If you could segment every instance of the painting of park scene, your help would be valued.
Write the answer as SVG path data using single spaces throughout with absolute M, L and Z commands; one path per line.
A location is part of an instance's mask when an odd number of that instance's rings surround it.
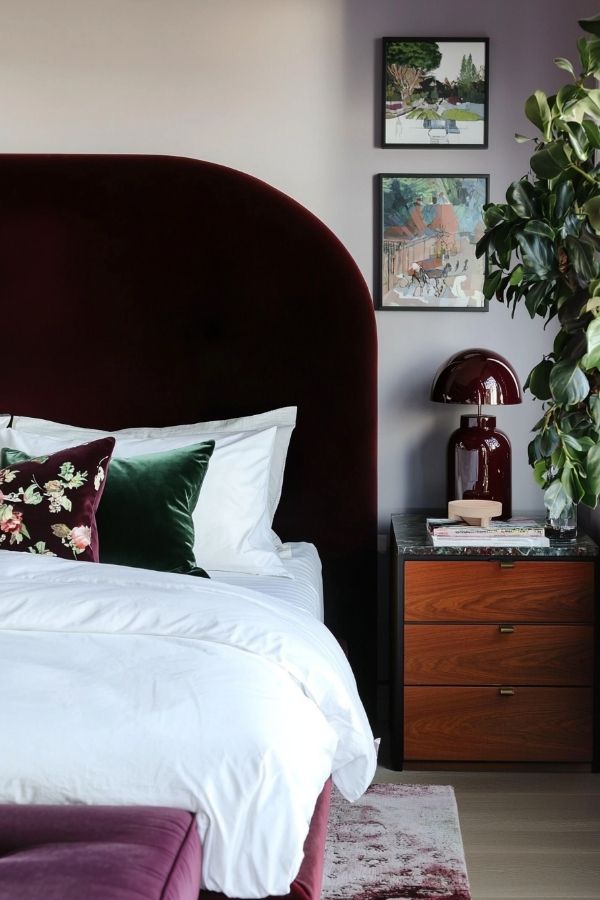
M 380 175 L 380 246 L 381 282 L 376 305 L 382 309 L 476 310 L 485 311 L 489 307 L 483 293 L 486 265 L 484 257 L 477 259 L 475 245 L 484 232 L 483 206 L 488 200 L 488 175 Z
M 487 147 L 488 65 L 488 39 L 427 39 L 383 38 L 383 84 L 384 88 L 383 111 L 383 147 Z

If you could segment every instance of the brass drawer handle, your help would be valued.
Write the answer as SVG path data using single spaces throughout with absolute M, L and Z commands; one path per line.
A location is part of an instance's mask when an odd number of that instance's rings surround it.
M 506 561 L 502 561 L 502 559 L 499 563 L 500 568 L 503 569 L 510 569 L 515 567 L 515 563 L 514 562 Z
M 500 625 L 499 628 L 499 632 L 502 634 L 510 634 L 514 633 L 515 629 L 514 626 L 510 625 Z
M 515 693 L 514 689 L 510 688 L 500 688 L 499 691 L 499 695 L 508 697 L 509 696 L 513 696 Z

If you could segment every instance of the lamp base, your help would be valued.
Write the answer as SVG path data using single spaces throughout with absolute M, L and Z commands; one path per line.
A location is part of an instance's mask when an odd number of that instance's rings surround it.
M 448 447 L 448 500 L 467 499 L 496 500 L 502 502 L 502 519 L 510 518 L 512 514 L 511 483 L 511 447 L 509 439 L 503 432 L 496 429 L 496 416 L 461 415 L 460 426 L 450 437 Z

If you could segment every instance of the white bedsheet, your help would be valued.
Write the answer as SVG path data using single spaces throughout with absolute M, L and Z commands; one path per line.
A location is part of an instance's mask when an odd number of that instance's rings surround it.
M 246 588 L 192 577 L 40 557 L 21 552 L 0 551 L 0 802 L 37 803 L 157 804 L 188 809 L 196 813 L 203 846 L 204 887 L 240 897 L 286 894 L 302 860 L 302 847 L 317 797 L 329 773 L 348 800 L 358 798 L 370 783 L 377 762 L 374 742 L 347 662 L 334 637 L 310 614 Z
M 212 571 L 208 573 L 212 579 L 247 588 L 275 597 L 299 609 L 303 609 L 323 622 L 324 616 L 323 585 L 321 561 L 315 546 L 306 542 L 290 542 L 282 545 L 278 552 L 279 558 L 290 578 Z

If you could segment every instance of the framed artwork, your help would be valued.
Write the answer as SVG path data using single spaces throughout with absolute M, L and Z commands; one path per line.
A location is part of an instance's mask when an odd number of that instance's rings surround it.
M 419 38 L 385 37 L 383 41 L 383 66 L 382 131 L 384 147 L 436 147 L 486 148 L 488 139 L 488 70 L 489 40 L 485 38 Z
M 486 260 L 475 256 L 476 243 L 484 232 L 483 205 L 488 202 L 489 175 L 426 175 L 382 174 L 379 178 L 379 223 L 378 262 L 380 277 L 376 293 L 376 308 L 394 310 L 442 310 L 487 311 L 488 305 L 483 293 L 483 285 L 486 274 Z

